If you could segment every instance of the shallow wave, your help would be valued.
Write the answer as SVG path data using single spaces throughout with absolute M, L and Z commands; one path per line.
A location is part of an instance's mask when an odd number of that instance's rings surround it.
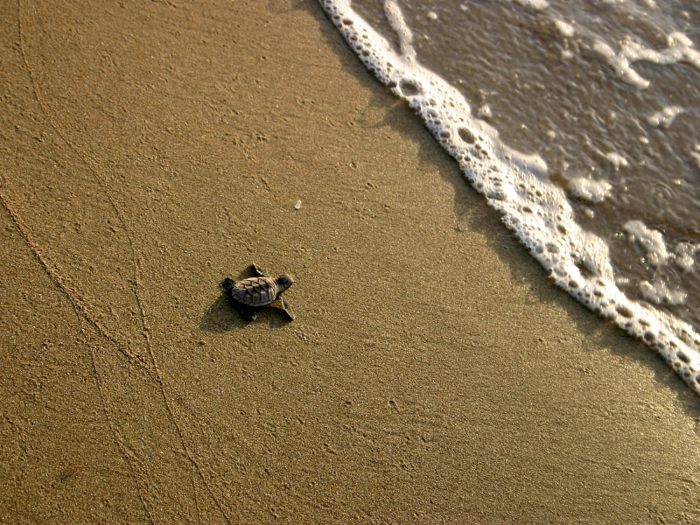
M 549 273 L 551 280 L 589 308 L 655 349 L 694 391 L 700 395 L 700 337 L 691 325 L 647 303 L 631 299 L 618 287 L 611 262 L 608 245 L 598 236 L 581 228 L 575 221 L 574 213 L 563 189 L 549 182 L 547 165 L 539 155 L 526 155 L 509 147 L 501 141 L 495 128 L 473 114 L 470 106 L 461 93 L 443 79 L 418 63 L 413 45 L 413 35 L 403 18 L 400 8 L 394 1 L 384 2 L 386 16 L 399 41 L 399 51 L 395 51 L 387 40 L 370 26 L 352 7 L 349 0 L 319 0 L 327 15 L 368 69 L 396 95 L 409 103 L 444 149 L 457 161 L 464 176 L 486 199 L 488 204 L 500 212 L 505 223 Z M 628 228 L 644 248 L 659 239 L 641 225 L 633 224 Z M 647 283 L 647 296 L 679 298 L 660 287 Z M 606 193 L 598 188 L 590 193 L 604 199 Z M 681 60 L 688 58 L 689 45 L 684 46 Z M 625 158 L 608 159 L 622 166 Z

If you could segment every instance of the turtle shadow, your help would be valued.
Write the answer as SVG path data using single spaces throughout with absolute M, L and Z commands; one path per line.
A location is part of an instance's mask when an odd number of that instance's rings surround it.
M 235 302 L 223 291 L 221 295 L 212 303 L 204 314 L 200 323 L 200 329 L 212 333 L 223 333 L 237 329 L 243 329 L 252 323 L 258 323 L 263 322 L 274 328 L 285 326 L 292 321 L 290 320 L 282 309 L 273 304 L 269 306 L 261 308 L 255 312 L 257 317 L 255 320 L 249 320 L 242 316 Z
M 223 333 L 232 329 L 245 327 L 248 323 L 231 304 L 231 302 L 222 291 L 221 295 L 209 307 L 203 316 L 200 325 L 200 329 L 214 333 Z
M 236 329 L 242 329 L 252 323 L 265 322 L 273 328 L 287 325 L 291 321 L 282 309 L 273 304 L 256 310 L 256 320 L 246 319 L 240 312 L 240 307 L 222 287 L 220 282 L 221 295 L 212 303 L 204 314 L 200 323 L 200 329 L 212 333 L 222 333 Z M 251 265 L 237 275 L 236 282 L 256 275 L 256 266 Z

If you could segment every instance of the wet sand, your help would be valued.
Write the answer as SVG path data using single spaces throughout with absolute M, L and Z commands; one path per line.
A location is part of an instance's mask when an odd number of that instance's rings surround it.
M 699 401 L 651 350 L 598 319 L 551 284 L 414 117 L 363 68 L 313 1 L 229 2 L 27 2 L 1 4 L 0 219 L 1 370 L 0 395 L 0 522 L 15 523 L 685 523 L 700 519 Z M 286 294 L 297 318 L 289 324 L 275 307 L 261 312 L 256 322 L 245 324 L 223 297 L 219 285 L 225 276 L 236 277 L 253 261 L 275 274 L 291 272 L 297 281 Z

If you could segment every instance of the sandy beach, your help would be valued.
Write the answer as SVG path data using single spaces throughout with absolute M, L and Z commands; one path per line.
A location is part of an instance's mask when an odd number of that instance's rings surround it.
M 691 523 L 700 520 L 700 401 L 650 349 L 600 320 L 553 285 L 408 109 L 366 71 L 313 0 L 109 2 L 20 0 L 0 4 L 1 45 L 0 266 L 0 370 L 0 523 L 396 523 Z M 236 277 L 253 261 L 273 274 L 292 273 L 296 284 L 285 294 L 297 318 L 289 323 L 274 306 L 260 312 L 256 321 L 246 324 L 222 295 L 221 280 Z

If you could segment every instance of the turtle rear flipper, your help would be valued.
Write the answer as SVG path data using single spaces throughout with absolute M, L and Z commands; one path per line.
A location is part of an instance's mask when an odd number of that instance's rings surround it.
M 282 309 L 290 321 L 294 321 L 294 315 L 292 312 L 289 304 L 284 297 L 280 296 L 279 298 L 280 298 L 282 305 Z
M 241 304 L 239 304 L 239 311 L 241 315 L 241 316 L 250 321 L 254 321 L 256 318 L 256 313 L 255 309 L 249 306 Z
M 235 281 L 229 278 L 224 279 L 224 280 L 221 285 L 224 290 L 228 292 L 232 291 L 235 285 Z

